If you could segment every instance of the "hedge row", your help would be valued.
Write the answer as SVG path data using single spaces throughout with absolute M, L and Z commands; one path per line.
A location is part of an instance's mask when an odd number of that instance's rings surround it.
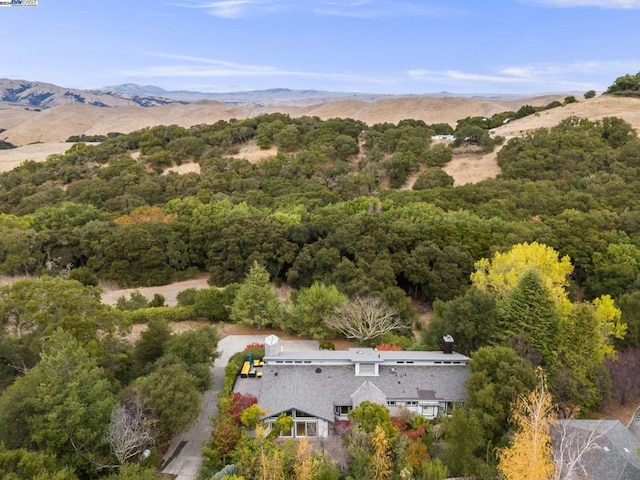
M 194 308 L 191 304 L 187 306 L 167 307 L 151 307 L 139 309 L 132 311 L 128 311 L 124 312 L 125 319 L 134 324 L 148 323 L 152 320 L 158 320 L 163 319 L 169 322 L 177 322 L 191 320 L 195 319 Z

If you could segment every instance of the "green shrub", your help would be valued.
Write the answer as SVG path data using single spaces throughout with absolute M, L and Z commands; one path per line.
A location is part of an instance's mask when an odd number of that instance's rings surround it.
M 116 304 L 116 308 L 123 311 L 133 311 L 149 307 L 149 303 L 146 297 L 136 290 L 130 293 L 130 296 L 128 300 L 125 295 L 118 297 Z
M 176 297 L 178 306 L 189 306 L 195 304 L 195 298 L 197 289 L 193 288 L 189 288 L 178 293 Z
M 158 320 L 163 319 L 169 322 L 177 322 L 195 319 L 192 306 L 179 306 L 177 307 L 153 307 L 143 308 L 133 311 L 125 312 L 125 319 L 132 323 L 147 323 L 154 319 Z
M 90 269 L 86 267 L 80 267 L 71 270 L 68 275 L 68 279 L 78 281 L 86 286 L 98 286 L 98 279 L 95 273 Z
M 235 382 L 245 360 L 244 357 L 239 354 L 234 354 L 231 358 L 225 368 L 225 378 L 224 385 L 223 389 L 221 393 L 221 399 L 224 397 L 228 397 L 232 395 Z
M 322 350 L 335 350 L 335 345 L 333 342 L 329 341 L 321 341 L 319 347 Z
M 415 350 L 415 342 L 413 338 L 406 336 L 390 333 L 386 333 L 375 338 L 374 343 L 376 346 L 380 344 L 384 344 L 392 346 L 400 347 L 404 350 Z

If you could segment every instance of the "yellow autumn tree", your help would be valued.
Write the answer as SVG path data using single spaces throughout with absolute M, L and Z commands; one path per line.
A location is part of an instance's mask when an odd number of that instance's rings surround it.
M 549 480 L 553 478 L 555 469 L 553 458 L 552 440 L 550 431 L 555 422 L 553 415 L 553 406 L 551 396 L 546 389 L 544 379 L 542 375 L 537 387 L 527 395 L 519 398 L 512 407 L 512 421 L 517 427 L 510 446 L 498 451 L 498 472 L 503 480 Z
M 313 448 L 305 437 L 299 441 L 296 453 L 296 463 L 294 464 L 295 480 L 313 480 L 320 466 L 319 460 L 313 455 Z
M 392 453 L 390 449 L 390 441 L 385 430 L 382 426 L 378 425 L 372 433 L 370 439 L 373 450 L 371 461 L 372 465 L 371 478 L 373 480 L 391 480 L 392 476 L 392 470 L 393 462 Z
M 476 270 L 471 276 L 472 283 L 479 289 L 490 293 L 494 293 L 500 297 L 513 290 L 518 284 L 524 275 L 532 269 L 537 271 L 544 285 L 548 288 L 559 307 L 565 306 L 569 302 L 565 288 L 568 284 L 568 278 L 573 270 L 572 265 L 568 256 L 560 258 L 558 253 L 552 248 L 543 244 L 534 242 L 514 245 L 509 251 L 503 253 L 499 252 L 495 253 L 492 259 L 483 258 L 475 264 Z
M 627 325 L 621 321 L 622 312 L 616 305 L 610 295 L 603 295 L 593 300 L 593 304 L 595 309 L 594 316 L 599 328 L 599 332 L 603 338 L 602 352 L 604 357 L 610 357 L 614 356 L 616 352 L 612 340 L 613 338 L 621 340 L 625 337 L 627 330 Z

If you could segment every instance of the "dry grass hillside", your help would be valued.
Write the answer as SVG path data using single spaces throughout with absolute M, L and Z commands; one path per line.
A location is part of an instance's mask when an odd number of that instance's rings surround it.
M 563 99 L 563 95 L 549 95 L 515 100 L 494 100 L 483 98 L 439 97 L 412 97 L 384 99 L 372 102 L 341 100 L 309 106 L 250 107 L 225 104 L 207 100 L 186 105 L 172 104 L 148 108 L 133 106 L 105 108 L 81 104 L 68 104 L 38 112 L 19 108 L 0 109 L 0 129 L 5 129 L 0 138 L 22 147 L 17 149 L 0 151 L 0 172 L 11 169 L 28 159 L 42 161 L 50 154 L 63 152 L 71 145 L 63 143 L 70 135 L 89 135 L 116 132 L 126 133 L 155 125 L 177 124 L 185 127 L 224 120 L 247 118 L 268 113 L 280 112 L 293 116 L 317 116 L 323 119 L 340 117 L 360 120 L 370 125 L 385 122 L 397 123 L 408 118 L 423 120 L 427 123 L 448 123 L 454 125 L 458 119 L 470 116 L 489 116 L 504 111 L 517 110 L 522 104 L 545 105 L 554 100 Z M 602 96 L 531 115 L 498 128 L 492 132 L 510 138 L 538 128 L 550 128 L 569 116 L 599 119 L 610 116 L 622 117 L 640 132 L 640 99 Z M 457 155 L 444 169 L 455 178 L 455 185 L 474 183 L 486 178 L 495 177 L 499 172 L 495 152 L 488 155 Z M 275 154 L 275 149 L 263 151 L 250 143 L 237 155 L 253 162 Z M 196 171 L 196 168 L 184 168 L 188 171 Z
M 106 108 L 83 104 L 68 104 L 36 112 L 22 109 L 10 108 L 0 110 L 0 128 L 7 129 L 0 134 L 0 138 L 19 146 L 37 142 L 64 142 L 70 135 L 93 134 L 105 134 L 111 132 L 128 133 L 135 130 L 156 125 L 175 124 L 187 127 L 198 124 L 251 117 L 267 113 L 280 112 L 296 117 L 303 116 L 317 116 L 323 119 L 340 117 L 361 120 L 368 124 L 387 122 L 396 123 L 403 119 L 421 119 L 428 123 L 449 123 L 454 125 L 457 120 L 470 116 L 487 116 L 507 110 L 516 110 L 523 104 L 543 105 L 563 95 L 535 97 L 509 101 L 454 97 L 412 97 L 385 99 L 373 102 L 342 100 L 302 107 L 297 106 L 261 107 L 254 108 L 225 104 L 213 101 L 202 101 L 186 105 L 174 104 L 145 108 L 134 106 L 125 106 Z
M 4 150 L 0 150 L 0 171 L 8 171 L 18 166 L 25 160 L 44 161 L 49 155 L 56 154 L 63 154 L 72 144 L 60 142 L 61 143 L 39 143 L 27 145 L 14 149 Z
M 509 137 L 521 135 L 526 132 L 541 128 L 549 128 L 554 126 L 564 119 L 573 116 L 595 120 L 599 120 L 605 117 L 620 117 L 632 125 L 636 130 L 640 132 L 640 99 L 636 98 L 605 96 L 595 98 L 541 112 L 537 115 L 532 115 L 507 124 L 494 130 L 495 134 Z

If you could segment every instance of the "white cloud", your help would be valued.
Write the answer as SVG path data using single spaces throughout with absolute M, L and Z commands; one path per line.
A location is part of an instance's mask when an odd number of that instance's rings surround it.
M 385 18 L 410 15 L 415 16 L 440 16 L 453 14 L 454 10 L 440 6 L 434 6 L 413 0 L 358 0 L 344 1 L 334 0 L 226 0 L 210 1 L 192 0 L 192 3 L 183 3 L 173 4 L 174 6 L 203 9 L 210 15 L 223 18 L 238 18 L 251 15 L 268 14 L 280 11 L 293 11 L 328 16 L 339 16 L 357 18 Z
M 560 63 L 537 64 L 522 66 L 509 66 L 498 69 L 498 74 L 526 78 L 556 78 L 582 75 L 615 77 L 623 74 L 640 70 L 640 61 L 634 60 L 630 61 L 591 61 Z
M 603 89 L 608 85 L 618 76 L 631 72 L 636 72 L 640 70 L 640 61 L 591 61 L 567 63 L 546 63 L 527 65 L 513 65 L 500 67 L 488 72 L 463 72 L 456 70 L 435 71 L 426 69 L 415 69 L 407 72 L 408 78 L 414 81 L 430 82 L 461 87 L 474 87 L 479 91 L 489 88 L 495 92 L 504 87 L 513 90 L 519 88 L 523 92 L 561 91 L 574 90 Z
M 385 18 L 403 16 L 446 16 L 454 14 L 455 10 L 444 7 L 408 1 L 368 0 L 363 1 L 343 2 L 337 2 L 317 1 L 314 10 L 316 14 L 331 16 L 340 16 L 358 18 Z
M 289 70 L 267 65 L 242 64 L 215 59 L 182 55 L 157 53 L 151 55 L 157 58 L 177 61 L 177 63 L 147 67 L 123 72 L 123 74 L 132 77 L 149 79 L 158 78 L 199 78 L 244 77 L 280 77 L 317 79 L 348 83 L 363 82 L 372 84 L 379 83 L 388 83 L 394 81 L 387 76 L 374 76 L 335 72 L 320 72 Z
M 265 7 L 270 7 L 273 2 L 270 0 L 222 0 L 218 1 L 197 1 L 190 3 L 177 3 L 171 5 L 179 7 L 202 9 L 206 11 L 210 15 L 223 18 L 237 18 L 242 17 L 253 11 L 259 10 Z
M 405 71 L 352 72 L 308 71 L 271 65 L 232 62 L 218 59 L 176 54 L 154 53 L 149 55 L 157 60 L 154 64 L 122 72 L 134 81 L 175 79 L 184 83 L 191 79 L 200 83 L 208 81 L 217 83 L 222 80 L 227 84 L 242 85 L 248 83 L 295 88 L 328 89 L 347 91 L 378 92 L 382 91 L 409 92 L 423 92 L 445 90 L 463 92 L 535 93 L 544 92 L 603 90 L 617 77 L 626 73 L 640 72 L 640 60 L 624 61 L 590 61 L 567 63 L 544 63 L 525 65 L 506 65 L 483 71 L 465 71 L 450 69 L 439 70 L 426 68 L 417 68 Z
M 640 0 L 529 0 L 533 3 L 555 7 L 565 8 L 578 7 L 597 7 L 605 9 L 636 9 L 640 8 Z
M 418 69 L 407 71 L 407 77 L 413 80 L 431 81 L 441 83 L 451 82 L 462 83 L 484 84 L 489 83 L 516 83 L 523 82 L 523 79 L 506 75 L 505 76 L 462 72 L 455 70 L 435 71 L 423 69 Z

